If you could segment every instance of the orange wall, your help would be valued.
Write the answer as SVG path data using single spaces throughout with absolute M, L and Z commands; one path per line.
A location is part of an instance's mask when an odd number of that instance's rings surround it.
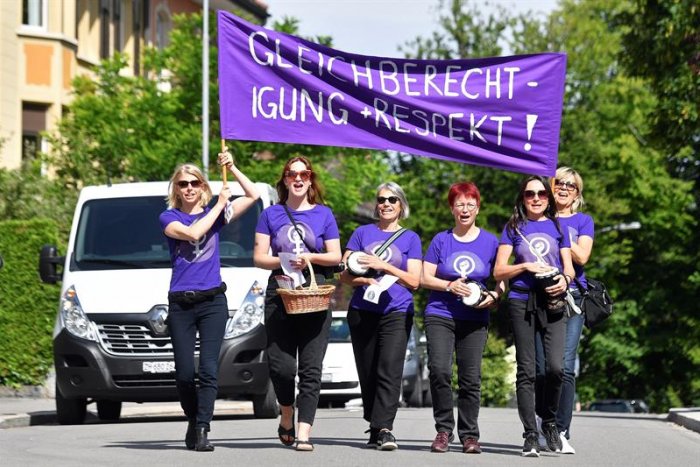
M 36 44 L 24 44 L 24 48 L 26 64 L 26 84 L 51 86 L 51 58 L 53 51 L 53 47 L 51 46 Z

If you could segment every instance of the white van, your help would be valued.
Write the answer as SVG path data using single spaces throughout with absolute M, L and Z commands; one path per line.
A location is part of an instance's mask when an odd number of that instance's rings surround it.
M 53 336 L 54 361 L 56 372 L 56 405 L 58 421 L 63 424 L 81 424 L 86 417 L 86 404 L 95 401 L 100 420 L 115 420 L 120 417 L 122 402 L 177 401 L 172 347 L 165 322 L 168 311 L 167 296 L 171 274 L 171 266 L 167 242 L 159 223 L 159 214 L 166 209 L 167 181 L 84 187 L 76 207 L 65 257 L 59 257 L 55 246 L 45 245 L 40 256 L 40 277 L 46 283 L 63 282 Z M 220 234 L 221 275 L 228 288 L 226 293 L 230 313 L 219 361 L 219 397 L 251 398 L 256 417 L 271 418 L 277 415 L 277 404 L 268 373 L 264 321 L 264 295 L 269 272 L 253 266 L 253 252 L 255 228 L 260 212 L 277 199 L 275 190 L 267 184 L 257 183 L 261 199 L 235 221 L 224 227 Z M 229 183 L 233 196 L 242 196 L 243 192 L 238 183 Z M 215 195 L 221 188 L 221 182 L 210 182 Z

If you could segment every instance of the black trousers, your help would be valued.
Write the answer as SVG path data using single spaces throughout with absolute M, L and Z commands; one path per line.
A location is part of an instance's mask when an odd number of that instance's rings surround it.
M 432 316 L 427 316 L 424 321 L 427 336 L 430 377 L 430 385 L 436 431 L 452 433 L 455 425 L 453 395 L 451 383 L 452 375 L 453 354 L 456 354 L 458 377 L 458 437 L 462 442 L 467 438 L 479 439 L 478 417 L 480 408 L 481 382 L 481 369 L 482 357 L 488 334 L 488 325 L 483 323 Z
M 369 422 L 371 428 L 392 430 L 398 408 L 406 349 L 408 338 L 413 322 L 413 315 L 399 312 L 382 315 L 377 313 L 350 308 L 347 317 L 350 330 L 354 355 L 362 393 L 364 419 Z
M 196 426 L 208 429 L 213 416 L 214 406 L 218 391 L 218 359 L 229 314 L 225 294 L 221 293 L 212 298 L 196 304 L 185 305 L 173 302 L 169 302 L 169 312 L 168 323 L 174 354 L 176 373 L 176 382 L 179 399 L 185 415 L 190 419 L 196 419 Z M 199 333 L 200 343 L 199 366 L 196 372 L 194 355 L 197 330 Z M 195 384 L 195 373 L 198 377 L 198 385 Z
M 265 310 L 267 335 L 268 339 L 267 350 L 270 374 L 278 402 L 285 406 L 295 405 L 295 379 L 297 375 L 299 379 L 296 403 L 298 413 L 297 422 L 313 424 L 320 394 L 323 361 L 328 344 L 331 319 L 331 313 L 327 311 L 291 315 L 286 313 L 281 298 L 276 294 L 277 284 L 273 278 L 268 285 Z M 315 276 L 321 285 L 324 280 L 322 276 Z
M 565 313 L 560 313 L 556 315 L 547 315 L 545 310 L 527 311 L 528 305 L 524 300 L 511 299 L 508 303 L 510 319 L 515 342 L 517 367 L 516 380 L 516 390 L 518 410 L 520 418 L 524 428 L 524 435 L 537 432 L 535 404 L 536 354 L 536 334 L 540 334 L 544 346 L 545 372 L 543 383 L 543 396 L 540 414 L 544 423 L 554 422 L 560 398 L 563 372 L 563 361 L 567 319 Z M 544 315 L 546 322 L 540 321 Z

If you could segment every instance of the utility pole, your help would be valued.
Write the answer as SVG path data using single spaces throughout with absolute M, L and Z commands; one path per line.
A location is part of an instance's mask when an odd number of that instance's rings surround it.
M 203 18 L 202 61 L 202 161 L 203 173 L 208 180 L 209 160 L 209 143 L 208 141 L 209 125 L 209 37 L 208 26 L 209 0 L 203 0 L 203 10 L 202 14 Z

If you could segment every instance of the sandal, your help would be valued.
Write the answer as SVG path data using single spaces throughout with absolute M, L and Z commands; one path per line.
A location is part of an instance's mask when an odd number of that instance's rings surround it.
M 296 451 L 302 451 L 309 452 L 314 450 L 314 445 L 308 440 L 297 440 L 296 443 L 296 448 L 295 446 Z
M 286 446 L 292 446 L 295 442 L 295 429 L 293 425 L 290 429 L 286 429 L 279 425 L 278 428 L 278 436 L 281 443 Z

